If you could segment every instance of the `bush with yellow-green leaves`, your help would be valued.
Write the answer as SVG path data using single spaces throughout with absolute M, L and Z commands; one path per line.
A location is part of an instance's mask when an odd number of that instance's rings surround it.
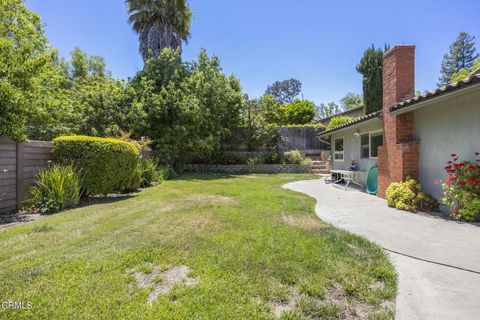
M 422 185 L 418 181 L 408 176 L 404 182 L 397 182 L 391 183 L 386 192 L 388 206 L 407 211 L 416 212 L 424 210 L 429 211 L 434 211 L 438 210 L 438 202 L 430 196 L 424 193 Z

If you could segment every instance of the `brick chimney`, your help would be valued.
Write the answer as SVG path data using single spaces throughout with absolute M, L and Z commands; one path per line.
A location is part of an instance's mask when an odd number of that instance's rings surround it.
M 383 65 L 383 123 L 384 131 L 383 146 L 379 148 L 378 155 L 378 196 L 385 198 L 386 189 L 393 182 L 403 181 L 408 175 L 418 179 L 419 169 L 419 141 L 413 141 L 414 117 L 413 111 L 396 116 L 390 114 L 390 107 L 403 100 L 414 97 L 415 92 L 414 81 L 414 66 L 415 46 L 411 45 L 399 45 L 390 49 L 384 54 Z

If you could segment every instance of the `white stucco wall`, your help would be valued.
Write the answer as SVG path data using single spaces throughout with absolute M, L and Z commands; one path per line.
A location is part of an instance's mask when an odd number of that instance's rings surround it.
M 436 179 L 446 179 L 446 174 L 443 167 L 450 158 L 450 154 L 454 153 L 458 155 L 461 161 L 466 160 L 475 160 L 474 152 L 480 152 L 480 87 L 474 91 L 427 105 L 419 109 L 414 112 L 414 124 L 415 138 L 420 140 L 420 175 L 419 180 L 423 184 L 425 191 L 440 200 L 442 196 L 442 190 L 441 185 L 435 184 Z
M 375 131 L 382 130 L 382 123 L 380 119 L 375 119 L 367 123 L 357 125 L 333 134 L 331 138 L 332 144 L 331 153 L 332 151 L 332 169 L 341 169 L 348 170 L 351 164 L 352 160 L 357 160 L 359 169 L 361 171 L 368 172 L 369 169 L 377 164 L 377 159 L 360 159 L 360 137 L 355 137 L 354 133 L 358 131 L 361 134 Z M 344 161 L 334 161 L 334 140 L 340 137 L 344 137 Z M 360 182 L 365 186 L 366 178 L 366 174 L 359 173 L 358 177 Z

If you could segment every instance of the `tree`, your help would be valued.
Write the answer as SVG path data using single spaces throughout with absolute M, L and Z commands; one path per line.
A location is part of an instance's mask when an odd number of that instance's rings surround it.
M 269 95 L 264 95 L 257 100 L 257 111 L 259 116 L 261 116 L 266 123 L 276 125 L 283 121 L 282 104 L 276 100 L 273 96 Z
M 77 47 L 71 54 L 71 62 L 56 56 L 53 62 L 44 67 L 44 71 L 36 78 L 28 112 L 28 123 L 25 130 L 26 134 L 30 139 L 49 140 L 63 134 L 83 134 L 97 136 L 118 136 L 129 127 L 126 118 L 130 108 L 130 100 L 125 83 L 111 78 L 110 73 L 106 69 L 103 58 L 96 56 L 90 56 Z
M 441 67 L 441 76 L 438 85 L 443 86 L 452 82 L 453 75 L 463 69 L 471 68 L 474 62 L 479 56 L 475 48 L 475 37 L 465 32 L 461 32 L 455 41 L 450 46 L 449 53 L 444 55 Z
M 191 11 L 186 0 L 126 0 L 129 16 L 128 22 L 132 24 L 132 28 L 138 33 L 140 42 L 140 52 L 145 62 L 151 55 L 157 56 L 163 48 L 168 48 L 178 49 L 182 47 L 182 41 L 187 41 L 190 36 L 190 22 L 192 15 Z
M 303 100 L 295 99 L 294 101 L 282 107 L 282 124 L 290 125 L 301 124 L 306 124 L 311 122 L 315 116 L 315 106 L 313 102 L 307 100 Z
M 162 50 L 158 56 L 148 59 L 143 71 L 139 72 L 131 84 L 136 93 L 132 103 L 135 111 L 128 116 L 135 116 L 135 135 L 149 137 L 153 141 L 152 146 L 157 155 L 159 160 L 165 164 L 179 166 L 193 159 L 197 159 L 204 162 L 212 160 L 220 152 L 222 140 L 229 136 L 232 129 L 238 126 L 240 121 L 240 112 L 243 102 L 243 97 L 239 81 L 234 77 L 223 74 L 219 59 L 215 57 L 209 57 L 203 49 L 194 63 L 181 62 L 180 51 L 167 48 Z M 136 115 L 137 111 L 141 116 Z
M 341 104 L 344 110 L 348 110 L 357 108 L 363 106 L 363 99 L 362 95 L 353 93 L 347 93 L 340 101 Z
M 245 97 L 243 106 L 241 110 L 241 120 L 240 127 L 246 129 L 246 135 L 244 138 L 247 145 L 248 151 L 269 150 L 276 151 L 281 140 L 281 136 L 277 128 L 278 116 L 281 105 L 278 101 L 274 100 L 272 96 L 268 95 L 264 95 L 259 99 L 249 99 L 247 95 Z
M 383 63 L 383 58 L 384 50 L 380 49 L 375 49 L 372 44 L 372 47 L 367 49 L 356 68 L 358 72 L 363 75 L 363 88 L 364 110 L 365 115 L 378 111 L 382 109 L 383 101 L 383 77 L 382 73 Z M 387 44 L 385 47 L 385 51 L 389 50 Z
M 478 69 L 480 69 L 480 58 L 478 58 L 473 64 L 470 68 L 464 68 L 452 75 L 452 79 L 451 82 L 454 83 L 455 83 L 464 79 L 471 75 L 472 73 Z
M 0 135 L 6 135 L 17 141 L 25 138 L 24 132 L 28 114 L 34 106 L 31 102 L 34 97 L 36 80 L 44 71 L 46 66 L 53 61 L 55 51 L 49 46 L 41 25 L 40 17 L 27 9 L 22 0 L 2 0 L 0 6 Z
M 316 108 L 317 120 L 323 119 L 334 115 L 342 112 L 342 110 L 335 102 L 331 102 L 327 104 L 322 103 L 318 106 Z
M 292 79 L 281 81 L 277 81 L 271 85 L 267 87 L 265 94 L 273 96 L 275 99 L 281 103 L 286 104 L 290 103 L 299 95 L 301 91 L 302 83 L 298 80 L 291 78 Z

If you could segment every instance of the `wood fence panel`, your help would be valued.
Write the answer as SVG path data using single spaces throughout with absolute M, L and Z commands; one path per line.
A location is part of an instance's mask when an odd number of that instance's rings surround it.
M 41 170 L 49 166 L 54 159 L 52 151 L 53 143 L 46 141 L 29 141 L 19 144 L 21 150 L 21 170 L 22 174 L 17 177 L 18 182 L 17 187 L 19 191 L 19 207 L 22 201 L 29 198 L 31 194 L 31 188 L 35 183 L 34 179 L 37 173 Z
M 0 214 L 14 211 L 19 209 L 23 201 L 29 197 L 31 188 L 34 184 L 34 179 L 38 171 L 48 166 L 54 159 L 52 152 L 52 143 L 45 141 L 27 141 L 18 144 L 6 137 L 0 136 Z
M 16 177 L 17 175 L 17 146 L 15 142 L 6 137 L 2 136 L 0 138 L 0 213 L 14 211 L 17 207 L 16 195 L 17 191 Z
M 279 127 L 278 130 L 282 137 L 283 141 L 280 146 L 280 150 L 326 150 L 330 149 L 318 138 L 318 129 L 311 127 Z

